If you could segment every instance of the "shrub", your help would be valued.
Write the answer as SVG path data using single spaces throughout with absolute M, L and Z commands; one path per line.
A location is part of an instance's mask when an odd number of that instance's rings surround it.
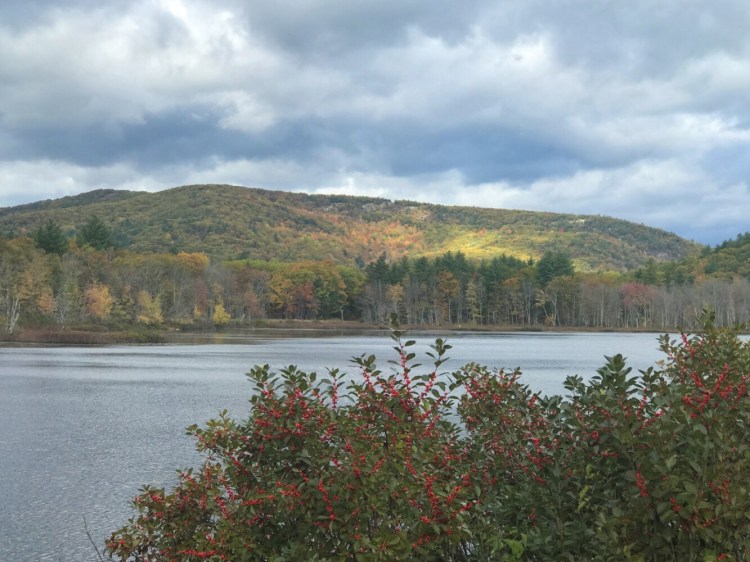
M 750 455 L 747 431 L 750 413 L 747 388 L 750 375 L 750 346 L 731 331 L 718 331 L 707 321 L 705 333 L 672 341 L 665 335 L 660 344 L 667 357 L 660 370 L 651 369 L 632 377 L 621 356 L 607 358 L 607 363 L 588 383 L 575 376 L 566 380 L 569 398 L 538 399 L 517 382 L 517 376 L 491 375 L 483 368 L 473 367 L 475 375 L 468 380 L 460 408 L 477 450 L 482 454 L 491 478 L 485 485 L 498 497 L 496 521 L 512 526 L 528 536 L 526 556 L 531 559 L 578 559 L 685 560 L 746 559 L 750 550 Z
M 174 491 L 146 487 L 133 503 L 139 514 L 107 541 L 108 553 L 122 560 L 444 560 L 746 560 L 750 549 L 750 452 L 748 447 L 750 348 L 731 331 L 719 332 L 708 323 L 704 334 L 661 341 L 667 357 L 661 366 L 632 377 L 622 356 L 611 357 L 589 382 L 573 376 L 565 381 L 570 397 L 539 397 L 519 382 L 520 372 L 491 371 L 473 363 L 449 375 L 439 373 L 450 346 L 438 338 L 431 353 L 432 367 L 421 373 L 402 331 L 392 331 L 398 358 L 390 372 L 379 371 L 373 355 L 354 359 L 361 377 L 348 383 L 336 369 L 321 380 L 292 366 L 274 375 L 266 364 L 248 374 L 255 387 L 249 419 L 240 423 L 223 414 L 204 428 L 189 427 L 206 459 L 200 470 L 184 470 Z

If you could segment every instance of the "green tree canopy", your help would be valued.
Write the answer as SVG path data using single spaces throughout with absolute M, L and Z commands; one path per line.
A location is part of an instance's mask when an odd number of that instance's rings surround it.
M 59 224 L 51 219 L 49 219 L 32 234 L 37 247 L 48 253 L 62 255 L 69 250 L 69 241 Z
M 111 229 L 97 216 L 93 214 L 88 220 L 84 226 L 79 231 L 77 239 L 80 246 L 90 246 L 95 249 L 99 250 L 103 250 L 114 246 L 114 238 Z
M 555 278 L 560 277 L 571 276 L 575 273 L 573 263 L 570 257 L 566 252 L 556 251 L 546 251 L 537 264 L 537 277 L 539 282 L 543 285 L 545 285 Z

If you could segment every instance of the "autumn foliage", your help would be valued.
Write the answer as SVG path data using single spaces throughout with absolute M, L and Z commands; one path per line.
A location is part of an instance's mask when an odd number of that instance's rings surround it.
M 712 308 L 718 326 L 750 321 L 750 280 L 739 265 L 749 246 L 745 237 L 710 254 L 712 274 L 687 274 L 684 267 L 673 263 L 676 273 L 668 275 L 653 261 L 647 268 L 628 273 L 579 271 L 569 253 L 548 250 L 536 261 L 503 254 L 477 261 L 460 251 L 431 256 L 393 256 L 384 252 L 370 264 L 354 255 L 348 265 L 330 257 L 324 260 L 283 261 L 282 255 L 271 261 L 245 259 L 222 261 L 203 253 L 143 254 L 109 246 L 106 238 L 112 234 L 102 222 L 92 219 L 88 238 L 69 239 L 55 222 L 48 222 L 31 237 L 0 238 L 0 337 L 22 337 L 23 330 L 101 330 L 155 332 L 160 328 L 207 328 L 256 325 L 265 320 L 344 320 L 379 324 L 393 312 L 411 326 L 556 326 L 616 329 L 693 329 L 699 326 L 700 309 Z
M 106 542 L 110 555 L 120 560 L 405 560 L 746 560 L 750 552 L 750 444 L 745 433 L 750 419 L 750 345 L 731 332 L 718 331 L 709 324 L 704 334 L 663 340 L 664 364 L 632 377 L 621 356 L 612 357 L 589 382 L 573 376 L 566 381 L 570 397 L 539 397 L 519 382 L 520 372 L 493 371 L 473 363 L 449 375 L 439 372 L 450 346 L 441 340 L 434 342 L 430 368 L 419 368 L 402 331 L 393 331 L 397 358 L 390 369 L 380 371 L 373 356 L 356 357 L 357 376 L 350 378 L 335 370 L 322 379 L 289 366 L 278 374 L 261 365 L 248 374 L 254 388 L 248 420 L 234 421 L 224 414 L 203 428 L 189 427 L 206 459 L 202 468 L 183 470 L 173 491 L 147 487 L 133 501 L 138 514 Z

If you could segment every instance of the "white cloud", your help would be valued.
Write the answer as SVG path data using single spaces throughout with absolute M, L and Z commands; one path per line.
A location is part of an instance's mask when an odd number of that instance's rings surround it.
M 245 28 L 229 12 L 212 9 L 210 5 L 182 2 L 157 3 L 141 1 L 133 4 L 126 13 L 112 14 L 105 7 L 91 12 L 60 12 L 60 17 L 16 33 L 0 27 L 0 77 L 5 85 L 0 88 L 0 99 L 5 123 L 16 126 L 31 123 L 50 123 L 76 125 L 106 121 L 139 122 L 146 113 L 208 101 L 222 104 L 239 83 L 246 83 L 252 92 L 253 83 L 266 79 L 279 63 L 277 56 L 251 40 Z
M 368 78 L 376 86 L 354 98 L 353 107 L 381 119 L 401 117 L 426 122 L 435 127 L 459 123 L 500 123 L 522 126 L 525 119 L 535 120 L 544 115 L 559 115 L 565 110 L 576 106 L 588 96 L 577 69 L 565 67 L 558 62 L 548 38 L 542 34 L 522 35 L 505 42 L 494 41 L 477 28 L 461 42 L 449 43 L 439 37 L 429 36 L 416 28 L 411 30 L 408 43 L 384 49 L 374 55 Z
M 80 166 L 61 161 L 44 159 L 32 161 L 0 161 L 0 196 L 9 206 L 44 199 L 63 197 L 95 189 L 117 187 L 127 189 L 150 191 L 163 187 L 160 183 L 140 174 L 126 164 L 120 164 L 96 168 Z
M 244 91 L 234 91 L 206 97 L 206 98 L 224 109 L 224 116 L 219 122 L 221 127 L 251 133 L 258 133 L 272 126 L 276 120 L 276 115 L 272 108 L 265 106 L 253 95 Z
M 479 200 L 483 206 L 531 210 L 539 210 L 580 214 L 602 214 L 659 227 L 686 235 L 696 229 L 715 229 L 725 226 L 727 222 L 741 224 L 750 203 L 750 191 L 745 183 L 728 186 L 719 184 L 696 166 L 677 160 L 643 161 L 618 169 L 596 169 L 579 172 L 570 176 L 545 179 L 525 184 L 513 184 L 505 182 L 480 185 L 456 190 L 457 195 L 453 201 L 457 204 L 475 204 Z
M 243 159 L 227 161 L 214 159 L 206 168 L 181 169 L 182 183 L 189 184 L 227 184 L 274 189 L 299 190 L 304 186 L 299 183 L 300 179 L 306 172 L 311 175 L 311 179 L 315 182 L 315 171 L 305 167 L 293 161 L 280 159 L 254 160 Z

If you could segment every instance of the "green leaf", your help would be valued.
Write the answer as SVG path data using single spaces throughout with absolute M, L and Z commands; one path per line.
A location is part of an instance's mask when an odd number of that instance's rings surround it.
M 675 466 L 677 459 L 677 455 L 673 455 L 667 459 L 666 464 L 667 469 L 670 470 Z

